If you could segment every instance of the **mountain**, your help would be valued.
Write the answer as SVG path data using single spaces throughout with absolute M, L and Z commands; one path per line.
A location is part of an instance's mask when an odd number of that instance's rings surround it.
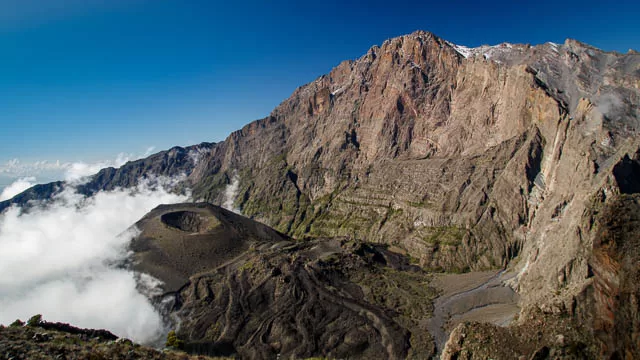
M 208 153 L 215 144 L 211 143 L 202 143 L 197 145 L 190 146 L 185 148 L 177 146 L 165 151 L 154 154 L 146 158 L 128 162 L 123 166 L 117 169 L 112 167 L 102 169 L 96 174 L 88 177 L 87 181 L 67 183 L 62 181 L 36 185 L 6 201 L 0 202 L 0 213 L 13 204 L 28 207 L 30 201 L 47 200 L 67 187 L 74 187 L 79 194 L 91 196 L 99 191 L 133 187 L 139 183 L 140 179 L 152 176 L 178 177 L 187 176 L 191 173 L 203 154 Z
M 606 52 L 574 40 L 532 46 L 507 43 L 470 49 L 452 44 L 430 33 L 420 31 L 376 45 L 358 60 L 342 62 L 329 73 L 298 89 L 267 116 L 231 134 L 224 142 L 205 145 L 197 162 L 184 157 L 177 163 L 186 175 L 183 185 L 193 190 L 194 199 L 222 204 L 227 186 L 237 180 L 239 190 L 233 202 L 246 215 L 294 238 L 315 240 L 341 237 L 393 246 L 428 271 L 467 272 L 505 268 L 514 275 L 508 283 L 519 294 L 520 315 L 517 324 L 508 328 L 463 324 L 454 330 L 442 356 L 483 358 L 482 349 L 514 350 L 503 355 L 568 356 L 559 331 L 568 327 L 588 336 L 570 346 L 593 356 L 605 358 L 640 358 L 638 307 L 637 222 L 640 193 L 640 54 Z M 170 169 L 157 165 L 165 156 L 146 159 L 102 171 L 83 186 L 92 191 L 134 184 L 140 176 L 173 174 Z M 34 188 L 1 205 L 0 209 L 28 198 L 47 198 L 55 187 L 48 185 L 34 194 Z M 498 338 L 465 336 L 468 328 L 480 334 L 502 334 Z M 540 331 L 540 341 L 530 343 L 531 331 Z M 534 325 L 543 319 L 546 326 Z

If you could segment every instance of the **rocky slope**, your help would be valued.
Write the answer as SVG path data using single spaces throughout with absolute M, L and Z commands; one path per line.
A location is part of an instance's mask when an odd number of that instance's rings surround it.
M 185 342 L 184 349 L 190 352 L 218 356 L 237 356 L 248 359 L 273 359 L 277 357 L 299 359 L 317 356 L 332 358 L 369 358 L 380 355 L 390 359 L 429 358 L 434 352 L 434 345 L 425 324 L 432 311 L 431 299 L 437 294 L 429 284 L 432 277 L 415 265 L 410 265 L 407 257 L 390 251 L 385 246 L 373 246 L 344 239 L 321 239 L 299 242 L 251 220 L 210 204 L 200 203 L 159 206 L 137 223 L 141 233 L 132 243 L 136 269 L 150 274 L 162 281 L 161 291 L 155 300 L 178 326 L 177 336 Z
M 52 323 L 47 321 L 25 326 L 17 322 L 7 327 L 0 325 L 0 359 L 12 360 L 25 359 L 67 359 L 71 360 L 124 359 L 209 360 L 225 360 L 221 358 L 213 358 L 202 356 L 188 356 L 184 352 L 170 351 L 161 351 L 136 344 L 125 338 L 120 338 L 105 330 L 82 329 L 63 323 Z
M 237 178 L 240 188 L 233 200 L 243 213 L 297 238 L 343 237 L 395 245 L 414 258 L 424 269 L 460 272 L 508 267 L 516 275 L 510 284 L 520 295 L 523 322 L 539 309 L 550 316 L 568 315 L 594 337 L 598 356 L 640 357 L 635 332 L 618 338 L 614 329 L 635 328 L 637 287 L 632 280 L 638 270 L 631 254 L 625 252 L 633 241 L 606 238 L 610 232 L 601 231 L 609 212 L 596 209 L 616 209 L 621 200 L 640 192 L 640 110 L 640 55 L 605 52 L 571 39 L 562 44 L 522 45 L 507 44 L 470 49 L 451 44 L 430 33 L 418 32 L 383 42 L 355 61 L 346 61 L 312 83 L 300 87 L 269 115 L 230 135 L 224 142 L 211 145 L 197 163 L 185 161 L 186 185 L 193 189 L 194 198 L 222 204 L 226 186 Z M 130 163 L 115 171 L 123 176 L 97 176 L 85 185 L 92 189 L 126 186 L 145 173 L 138 163 Z M 634 218 L 630 215 L 615 229 L 624 229 Z M 636 208 L 623 201 L 625 211 L 637 214 Z
M 589 215 L 598 203 L 615 202 L 618 195 L 639 192 L 639 145 L 640 55 L 608 53 L 570 39 L 561 45 L 549 43 L 533 47 L 505 44 L 469 54 L 431 34 L 420 32 L 387 41 L 356 61 L 343 62 L 329 74 L 297 90 L 267 118 L 248 125 L 215 148 L 190 177 L 198 196 L 220 202 L 220 192 L 213 186 L 237 173 L 241 184 L 236 203 L 245 213 L 296 236 L 347 236 L 401 246 L 427 269 L 451 271 L 476 270 L 508 266 L 518 273 L 511 285 L 520 293 L 523 315 L 536 309 L 583 318 L 579 309 L 587 302 L 607 303 L 619 290 L 626 272 L 596 272 L 592 263 L 601 235 L 594 226 L 601 214 Z M 614 313 L 602 305 L 586 311 L 593 319 L 586 327 L 598 333 L 598 326 L 633 326 L 629 316 L 617 317 L 612 314 L 638 312 L 631 301 L 615 304 Z M 616 353 L 616 337 L 601 330 L 598 339 L 603 358 Z M 632 358 L 640 355 L 634 349 L 624 355 Z M 612 250 L 614 258 L 624 254 Z
M 132 242 L 130 246 L 135 255 L 133 268 L 137 271 L 149 274 L 164 282 L 163 291 L 177 291 L 186 283 L 192 275 L 218 267 L 233 259 L 257 245 L 292 241 L 290 238 L 266 226 L 216 206 L 204 203 L 198 204 L 162 205 L 153 210 L 134 225 L 141 232 Z

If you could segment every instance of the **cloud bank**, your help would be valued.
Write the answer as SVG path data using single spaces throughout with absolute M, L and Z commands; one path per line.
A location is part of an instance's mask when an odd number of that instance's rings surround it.
M 26 178 L 21 178 L 17 180 L 2 190 L 0 194 L 0 201 L 2 201 L 10 199 L 16 195 L 26 190 L 36 184 L 36 177 L 24 177 Z
M 143 154 L 139 155 L 120 153 L 115 160 L 100 161 L 92 163 L 78 162 L 65 164 L 64 170 L 65 168 L 64 180 L 70 182 L 80 182 L 82 179 L 95 174 L 104 168 L 111 167 L 118 168 L 130 161 L 136 160 L 141 158 L 145 158 L 152 154 L 156 147 L 151 146 Z
M 16 158 L 8 161 L 0 166 L 0 176 L 15 178 L 31 177 L 45 174 L 51 177 L 71 182 L 78 182 L 83 178 L 95 174 L 100 170 L 107 167 L 119 167 L 123 165 L 127 162 L 147 157 L 155 151 L 155 147 L 151 146 L 145 152 L 140 154 L 126 153 L 119 153 L 114 160 L 102 160 L 94 162 L 61 162 L 60 160 L 52 161 L 45 160 L 32 162 L 23 162 Z
M 187 201 L 189 196 L 169 193 L 167 189 L 171 182 L 163 179 L 153 179 L 142 182 L 137 188 L 98 193 L 89 199 L 78 194 L 70 187 L 54 198 L 52 203 L 35 207 L 26 212 L 16 207 L 10 208 L 0 216 L 0 310 L 0 323 L 7 325 L 17 318 L 26 319 L 35 314 L 42 314 L 45 320 L 68 322 L 81 327 L 108 329 L 118 335 L 146 343 L 156 340 L 163 332 L 162 319 L 147 299 L 136 290 L 135 274 L 115 266 L 127 257 L 126 246 L 135 234 L 129 227 L 157 205 Z

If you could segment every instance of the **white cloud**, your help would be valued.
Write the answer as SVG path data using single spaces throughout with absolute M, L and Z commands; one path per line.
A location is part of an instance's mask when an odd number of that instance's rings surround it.
M 142 158 L 145 158 L 153 154 L 156 148 L 154 147 L 156 146 L 152 146 L 148 147 L 144 154 L 143 153 Z
M 198 147 L 198 148 L 193 149 L 188 152 L 188 155 L 194 165 L 195 165 L 203 158 L 208 154 L 210 153 L 210 149 L 202 147 L 202 148 Z
M 234 212 L 241 215 L 241 210 L 234 206 L 235 198 L 237 197 L 239 188 L 239 177 L 236 172 L 234 172 L 231 181 L 231 183 L 226 186 L 224 193 L 224 199 L 222 207 L 226 209 Z
M 68 164 L 65 169 L 64 176 L 64 180 L 72 182 L 77 183 L 89 176 L 95 174 L 102 169 L 111 166 L 112 162 L 109 161 L 90 163 L 79 162 Z
M 108 167 L 119 167 L 130 161 L 147 157 L 155 151 L 155 147 L 151 146 L 146 149 L 144 153 L 140 154 L 126 153 L 119 153 L 113 160 L 101 160 L 93 162 L 85 162 L 81 161 L 75 162 L 61 162 L 60 160 L 52 161 L 44 160 L 32 162 L 23 162 L 18 159 L 12 159 L 0 166 L 0 173 L 3 177 L 16 178 L 30 177 L 47 175 L 43 177 L 68 181 L 77 184 L 82 182 L 89 176 L 95 174 L 102 169 Z
M 0 216 L 0 315 L 0 323 L 7 324 L 18 318 L 25 319 L 36 313 L 42 314 L 46 320 L 68 322 L 81 327 L 108 329 L 116 334 L 142 342 L 152 342 L 163 332 L 162 319 L 144 295 L 136 291 L 136 281 L 133 273 L 113 267 L 127 257 L 126 247 L 133 234 L 128 228 L 150 210 L 160 204 L 188 201 L 188 196 L 172 194 L 166 190 L 174 183 L 163 179 L 152 179 L 142 182 L 137 188 L 98 193 L 90 198 L 77 194 L 71 187 L 65 190 L 46 206 L 36 206 L 27 212 L 17 207 L 10 208 Z
M 621 99 L 621 98 L 611 93 L 603 94 L 598 100 L 597 105 L 598 110 L 604 115 L 608 115 L 613 112 L 622 108 L 624 104 Z
M 45 161 L 37 161 L 30 163 L 24 163 L 16 158 L 8 161 L 3 165 L 0 165 L 0 174 L 10 177 L 18 178 L 17 177 L 35 176 L 45 172 L 56 172 L 64 169 L 70 164 L 66 163 L 62 163 L 58 160 L 55 162 Z
M 21 178 L 15 181 L 11 184 L 4 188 L 0 196 L 0 201 L 2 201 L 10 199 L 16 195 L 31 187 L 36 184 L 36 177 L 27 177 L 25 178 Z
M 111 167 L 118 168 L 130 161 L 136 160 L 151 155 L 155 148 L 154 146 L 147 148 L 144 154 L 138 155 L 123 153 L 118 154 L 115 160 L 100 161 L 92 163 L 78 162 L 66 164 L 65 169 L 64 180 L 73 183 L 81 183 L 88 180 L 87 177 L 95 174 L 104 168 Z

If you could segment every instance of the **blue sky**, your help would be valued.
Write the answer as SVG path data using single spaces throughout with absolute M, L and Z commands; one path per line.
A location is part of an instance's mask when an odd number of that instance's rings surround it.
M 450 41 L 467 46 L 512 42 L 539 44 L 547 41 L 562 42 L 569 36 L 604 49 L 625 52 L 630 48 L 640 49 L 640 2 L 542 1 L 521 2 L 513 1 L 475 2 L 453 1 L 422 2 L 384 1 L 351 2 L 347 1 L 248 1 L 40 0 L 0 0 L 0 168 L 11 159 L 19 159 L 22 164 L 38 161 L 89 162 L 115 158 L 118 153 L 142 154 L 152 145 L 158 150 L 180 145 L 222 140 L 232 131 L 255 119 L 265 116 L 297 87 L 327 72 L 341 60 L 358 58 L 371 46 L 390 38 L 420 29 L 431 31 Z

